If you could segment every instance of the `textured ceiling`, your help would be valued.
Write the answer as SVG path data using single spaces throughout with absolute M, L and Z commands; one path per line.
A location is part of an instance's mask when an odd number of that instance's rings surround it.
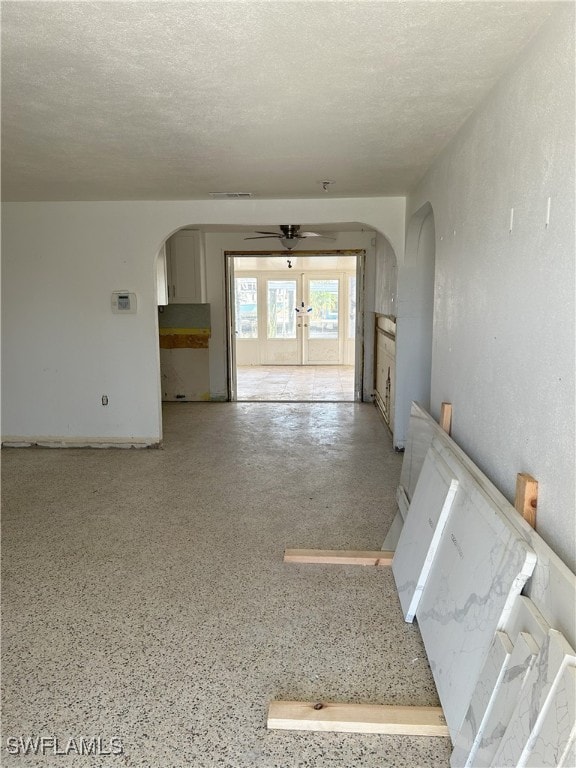
M 11 200 L 204 199 L 212 191 L 248 191 L 259 197 L 318 197 L 321 179 L 335 180 L 329 194 L 340 196 L 405 194 L 557 6 L 549 2 L 416 2 L 303 0 L 298 2 L 223 0 L 208 2 L 14 2 L 6 0 L 1 4 L 2 24 L 3 198 Z

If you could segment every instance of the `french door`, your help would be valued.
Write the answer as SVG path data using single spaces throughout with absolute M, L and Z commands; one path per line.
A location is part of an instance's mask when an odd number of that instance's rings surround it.
M 343 273 L 301 273 L 287 278 L 276 273 L 259 272 L 252 275 L 235 273 L 236 360 L 239 365 L 299 365 L 354 364 L 355 310 L 355 275 Z

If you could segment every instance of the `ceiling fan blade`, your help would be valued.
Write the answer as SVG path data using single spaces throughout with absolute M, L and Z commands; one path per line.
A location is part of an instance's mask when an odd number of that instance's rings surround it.
M 246 240 L 261 239 L 280 238 L 281 236 L 277 234 L 265 234 L 267 235 L 262 235 L 243 238 Z
M 281 233 L 268 231 L 261 231 L 255 230 L 256 234 L 264 235 L 277 236 L 282 236 Z
M 312 237 L 325 239 L 336 240 L 336 237 L 329 233 L 307 232 L 303 232 L 299 234 L 299 237 L 304 238 L 308 238 Z

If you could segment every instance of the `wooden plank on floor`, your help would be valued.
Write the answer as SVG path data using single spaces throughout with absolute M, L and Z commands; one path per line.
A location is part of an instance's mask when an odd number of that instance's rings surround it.
M 390 566 L 394 555 L 394 551 L 385 551 L 379 550 L 375 551 L 331 550 L 297 549 L 286 549 L 284 555 L 284 562 L 327 564 L 356 565 Z
M 341 703 L 322 703 L 290 701 L 272 701 L 269 706 L 267 725 L 269 729 L 346 732 L 353 733 L 422 736 L 450 736 L 441 707 L 394 706 Z

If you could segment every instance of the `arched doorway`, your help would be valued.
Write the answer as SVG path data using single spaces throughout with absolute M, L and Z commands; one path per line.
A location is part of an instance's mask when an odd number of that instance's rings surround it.
M 203 278 L 205 282 L 203 295 L 210 312 L 210 332 L 208 356 L 208 386 L 204 399 L 221 402 L 228 399 L 227 377 L 229 368 L 226 358 L 227 343 L 226 300 L 225 251 L 243 250 L 245 237 L 250 234 L 253 228 L 247 225 L 189 224 L 169 233 L 167 240 L 184 229 L 200 231 L 204 247 Z M 359 381 L 355 385 L 354 399 L 367 402 L 371 400 L 373 391 L 374 293 L 376 267 L 375 262 L 376 235 L 381 236 L 376 228 L 355 223 L 329 225 L 336 235 L 335 248 L 346 249 L 355 248 L 364 251 L 365 277 L 359 284 L 360 304 L 356 307 L 362 329 L 363 344 L 357 345 L 359 357 L 355 366 Z M 160 385 L 160 351 L 158 351 L 158 405 L 162 400 L 162 389 Z

